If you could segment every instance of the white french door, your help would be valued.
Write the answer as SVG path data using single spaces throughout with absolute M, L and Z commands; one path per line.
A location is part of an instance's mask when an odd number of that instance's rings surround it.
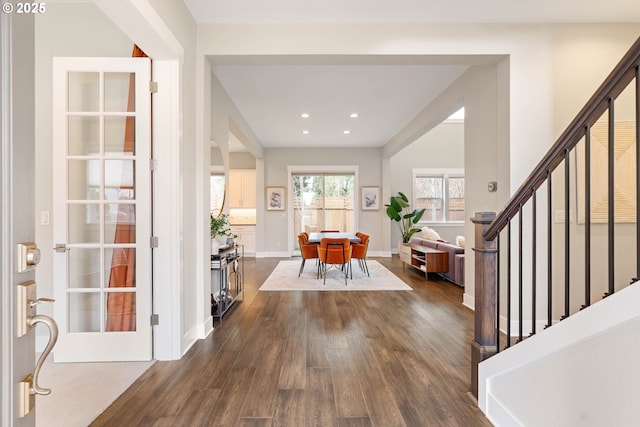
M 151 315 L 151 261 L 150 237 L 151 233 L 150 144 L 150 60 L 146 58 L 54 58 L 54 127 L 53 132 L 54 142 L 54 240 L 56 247 L 54 259 L 55 318 L 59 325 L 60 337 L 54 353 L 54 361 L 119 361 L 150 360 L 152 356 Z

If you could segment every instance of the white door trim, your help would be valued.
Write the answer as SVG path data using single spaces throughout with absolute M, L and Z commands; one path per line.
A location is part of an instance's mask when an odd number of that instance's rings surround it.
M 159 323 L 153 330 L 154 356 L 155 360 L 176 360 L 181 358 L 186 347 L 182 344 L 183 328 L 181 310 L 183 306 L 181 291 L 183 250 L 181 245 L 182 227 L 182 192 L 179 186 L 182 154 L 180 144 L 180 126 L 176 112 L 176 107 L 180 101 L 179 93 L 180 67 L 178 60 L 153 60 L 152 65 L 152 74 L 159 87 L 158 93 L 152 95 L 153 156 L 157 164 L 157 168 L 154 172 L 154 194 L 153 198 L 154 234 L 159 239 L 159 247 L 153 251 L 153 272 L 154 280 L 153 301 L 154 313 L 159 315 Z
M 12 395 L 12 370 L 11 356 L 13 352 L 12 340 L 13 310 L 6 308 L 5 301 L 12 301 L 11 271 L 10 240 L 8 233 L 11 228 L 9 208 L 10 204 L 9 177 L 10 126 L 11 109 L 10 74 L 10 42 L 11 24 L 10 15 L 3 13 L 0 17 L 0 112 L 0 250 L 0 308 L 0 362 L 0 425 L 11 425 L 13 404 Z
M 154 282 L 153 299 L 154 313 L 159 315 L 159 325 L 153 327 L 154 358 L 158 360 L 179 360 L 193 342 L 186 342 L 183 331 L 182 312 L 184 305 L 182 297 L 183 277 L 183 213 L 182 164 L 185 160 L 182 152 L 183 136 L 181 118 L 184 110 L 182 97 L 184 49 L 180 42 L 156 11 L 149 0 L 92 0 L 95 5 L 126 35 L 152 58 L 152 79 L 158 83 L 158 92 L 152 96 L 153 109 L 152 128 L 154 157 L 157 162 L 157 169 L 154 173 L 154 232 L 159 238 L 159 247 L 153 250 L 153 268 Z

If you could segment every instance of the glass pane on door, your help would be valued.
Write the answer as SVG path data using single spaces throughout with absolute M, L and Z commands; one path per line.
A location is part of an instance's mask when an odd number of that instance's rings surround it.
M 136 214 L 135 149 L 135 86 L 130 73 L 71 72 L 69 76 L 69 112 L 67 148 L 68 216 L 69 255 L 68 262 L 68 332 L 112 332 L 135 331 L 136 300 L 134 292 L 111 292 L 111 289 L 136 288 Z
M 312 233 L 328 229 L 343 231 L 354 231 L 355 218 L 354 213 L 355 198 L 354 193 L 354 175 L 311 174 L 307 175 L 292 175 L 294 220 L 294 251 L 300 251 L 297 237 L 300 232 Z
M 308 233 L 320 231 L 323 226 L 324 221 L 323 200 L 323 176 L 305 175 L 307 176 L 293 176 L 293 198 L 294 220 L 294 238 L 295 242 L 294 249 L 299 250 L 297 235 L 303 231 Z
M 324 225 L 323 229 L 345 231 L 354 231 L 354 175 L 345 176 L 339 175 L 329 175 L 325 177 L 325 199 L 324 203 L 325 215 Z

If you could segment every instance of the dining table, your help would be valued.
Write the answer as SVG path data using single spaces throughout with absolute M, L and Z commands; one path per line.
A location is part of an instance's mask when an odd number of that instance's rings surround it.
M 351 243 L 359 243 L 361 239 L 353 233 L 347 232 L 313 232 L 309 233 L 309 237 L 308 242 L 311 243 L 320 243 L 323 238 L 348 238 Z

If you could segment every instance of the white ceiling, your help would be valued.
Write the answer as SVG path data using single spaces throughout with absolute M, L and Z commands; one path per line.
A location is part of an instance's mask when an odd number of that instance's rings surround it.
M 210 23 L 329 22 L 381 22 L 470 23 L 566 23 L 609 22 L 637 22 L 640 15 L 640 2 L 636 0 L 459 0 L 452 1 L 440 0 L 330 0 L 310 1 L 288 0 L 184 0 L 198 23 Z
M 447 58 L 446 62 L 426 58 L 422 63 L 395 57 L 385 62 L 385 58 L 376 58 L 377 63 L 364 63 L 360 60 L 328 56 L 320 63 L 292 63 L 290 58 L 280 63 L 272 58 L 268 64 L 243 57 L 241 63 L 228 63 L 226 58 L 209 57 L 215 74 L 259 140 L 264 147 L 379 147 L 385 144 L 439 94 L 472 64 L 497 62 L 498 57 Z M 312 2 L 296 0 L 184 0 L 197 22 L 201 23 L 378 22 L 383 23 L 414 22 L 437 23 L 576 23 L 603 22 L 640 22 L 640 0 L 456 0 L 454 8 L 448 0 L 327 0 Z M 231 136 L 232 151 L 239 151 L 237 139 Z M 348 118 L 353 111 L 361 115 L 356 119 Z M 311 114 L 307 120 L 299 116 L 304 112 Z
M 318 66 L 300 65 L 240 65 L 236 66 L 214 66 L 213 71 L 257 136 L 264 147 L 289 147 L 293 146 L 316 147 L 380 147 L 390 139 L 440 93 L 443 88 L 448 86 L 467 68 L 462 66 L 448 66 L 322 65 Z M 350 113 L 359 113 L 359 118 L 350 118 Z M 301 118 L 303 112 L 309 113 L 309 118 Z

